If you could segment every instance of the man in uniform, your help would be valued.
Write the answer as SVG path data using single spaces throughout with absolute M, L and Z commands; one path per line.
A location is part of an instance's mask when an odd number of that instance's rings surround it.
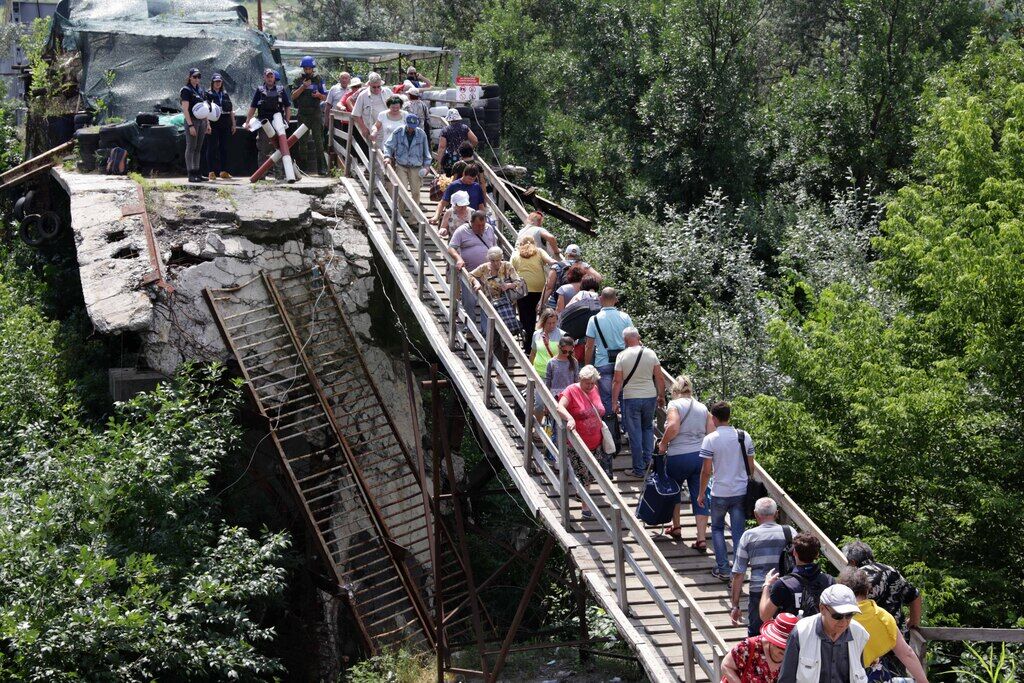
M 301 59 L 302 74 L 296 79 L 291 96 L 298 111 L 298 120 L 300 124 L 305 124 L 310 131 L 297 143 L 302 147 L 304 163 L 311 172 L 314 167 L 319 175 L 326 175 L 326 168 L 323 145 L 323 120 L 320 105 L 328 96 L 321 76 L 315 73 L 315 59 L 311 56 L 306 56 Z
M 289 119 L 291 104 L 287 91 L 283 86 L 279 84 L 277 74 L 273 69 L 267 68 L 264 72 L 264 84 L 256 89 L 246 116 L 246 121 L 250 120 L 258 113 L 260 120 L 271 121 L 275 113 L 281 113 L 286 125 Z M 263 163 L 272 155 L 276 148 L 261 128 L 257 134 L 257 142 L 259 154 L 259 164 Z M 274 169 L 275 177 L 280 180 L 284 179 L 284 170 L 281 164 L 275 164 Z

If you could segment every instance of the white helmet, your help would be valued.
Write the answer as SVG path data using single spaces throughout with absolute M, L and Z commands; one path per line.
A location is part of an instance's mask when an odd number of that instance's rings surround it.
M 218 121 L 222 114 L 222 108 L 218 104 L 214 103 L 210 103 L 209 108 L 209 112 L 208 119 L 210 122 L 214 122 Z
M 192 108 L 192 113 L 195 118 L 202 120 L 208 119 L 210 116 L 210 108 L 207 102 L 199 102 Z

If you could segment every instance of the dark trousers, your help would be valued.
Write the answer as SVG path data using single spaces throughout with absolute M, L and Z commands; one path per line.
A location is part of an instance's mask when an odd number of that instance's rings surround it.
M 752 637 L 760 634 L 762 623 L 759 610 L 759 606 L 762 595 L 762 590 L 750 591 L 748 609 L 748 636 Z
M 523 349 L 527 356 L 530 354 L 532 345 L 532 337 L 536 327 L 537 319 L 537 314 L 536 309 L 541 296 L 541 292 L 528 292 L 525 296 L 518 300 L 517 304 L 519 317 L 523 330 Z
M 215 124 L 210 128 L 206 145 L 207 165 L 210 172 L 217 174 L 227 170 L 227 159 L 228 139 L 231 134 L 231 130 L 230 126 L 224 127 Z

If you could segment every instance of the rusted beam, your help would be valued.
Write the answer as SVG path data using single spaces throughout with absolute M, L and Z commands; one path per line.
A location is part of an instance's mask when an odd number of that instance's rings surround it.
M 174 293 L 174 288 L 164 280 L 164 272 L 154 234 L 145 203 L 145 196 L 142 187 L 136 184 L 136 190 L 139 201 L 138 205 L 129 205 L 122 208 L 122 217 L 138 216 L 142 223 L 147 245 L 147 249 L 151 270 L 144 278 L 144 284 L 155 284 L 169 293 Z
M 545 214 L 550 215 L 578 230 L 592 236 L 597 236 L 591 219 L 576 213 L 553 201 L 539 195 L 536 187 L 524 188 L 506 179 L 505 183 L 520 200 L 524 204 L 529 204 Z
M 37 174 L 54 166 L 57 162 L 53 157 L 69 152 L 75 147 L 75 141 L 71 140 L 32 158 L 5 172 L 0 175 L 0 191 L 13 187 L 33 177 Z

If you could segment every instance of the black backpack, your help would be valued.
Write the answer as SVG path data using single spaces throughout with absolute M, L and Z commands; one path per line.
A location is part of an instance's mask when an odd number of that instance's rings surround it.
M 783 549 L 780 553 L 777 565 L 777 574 L 784 577 L 794 571 L 796 565 L 793 555 L 793 542 L 792 529 L 786 525 L 782 525 L 785 541 L 785 545 Z
M 813 616 L 818 613 L 820 596 L 824 589 L 835 583 L 835 578 L 821 571 L 812 582 L 794 572 L 785 576 L 780 580 L 793 592 L 794 597 L 799 596 L 795 602 L 797 610 L 797 615 L 802 617 Z

